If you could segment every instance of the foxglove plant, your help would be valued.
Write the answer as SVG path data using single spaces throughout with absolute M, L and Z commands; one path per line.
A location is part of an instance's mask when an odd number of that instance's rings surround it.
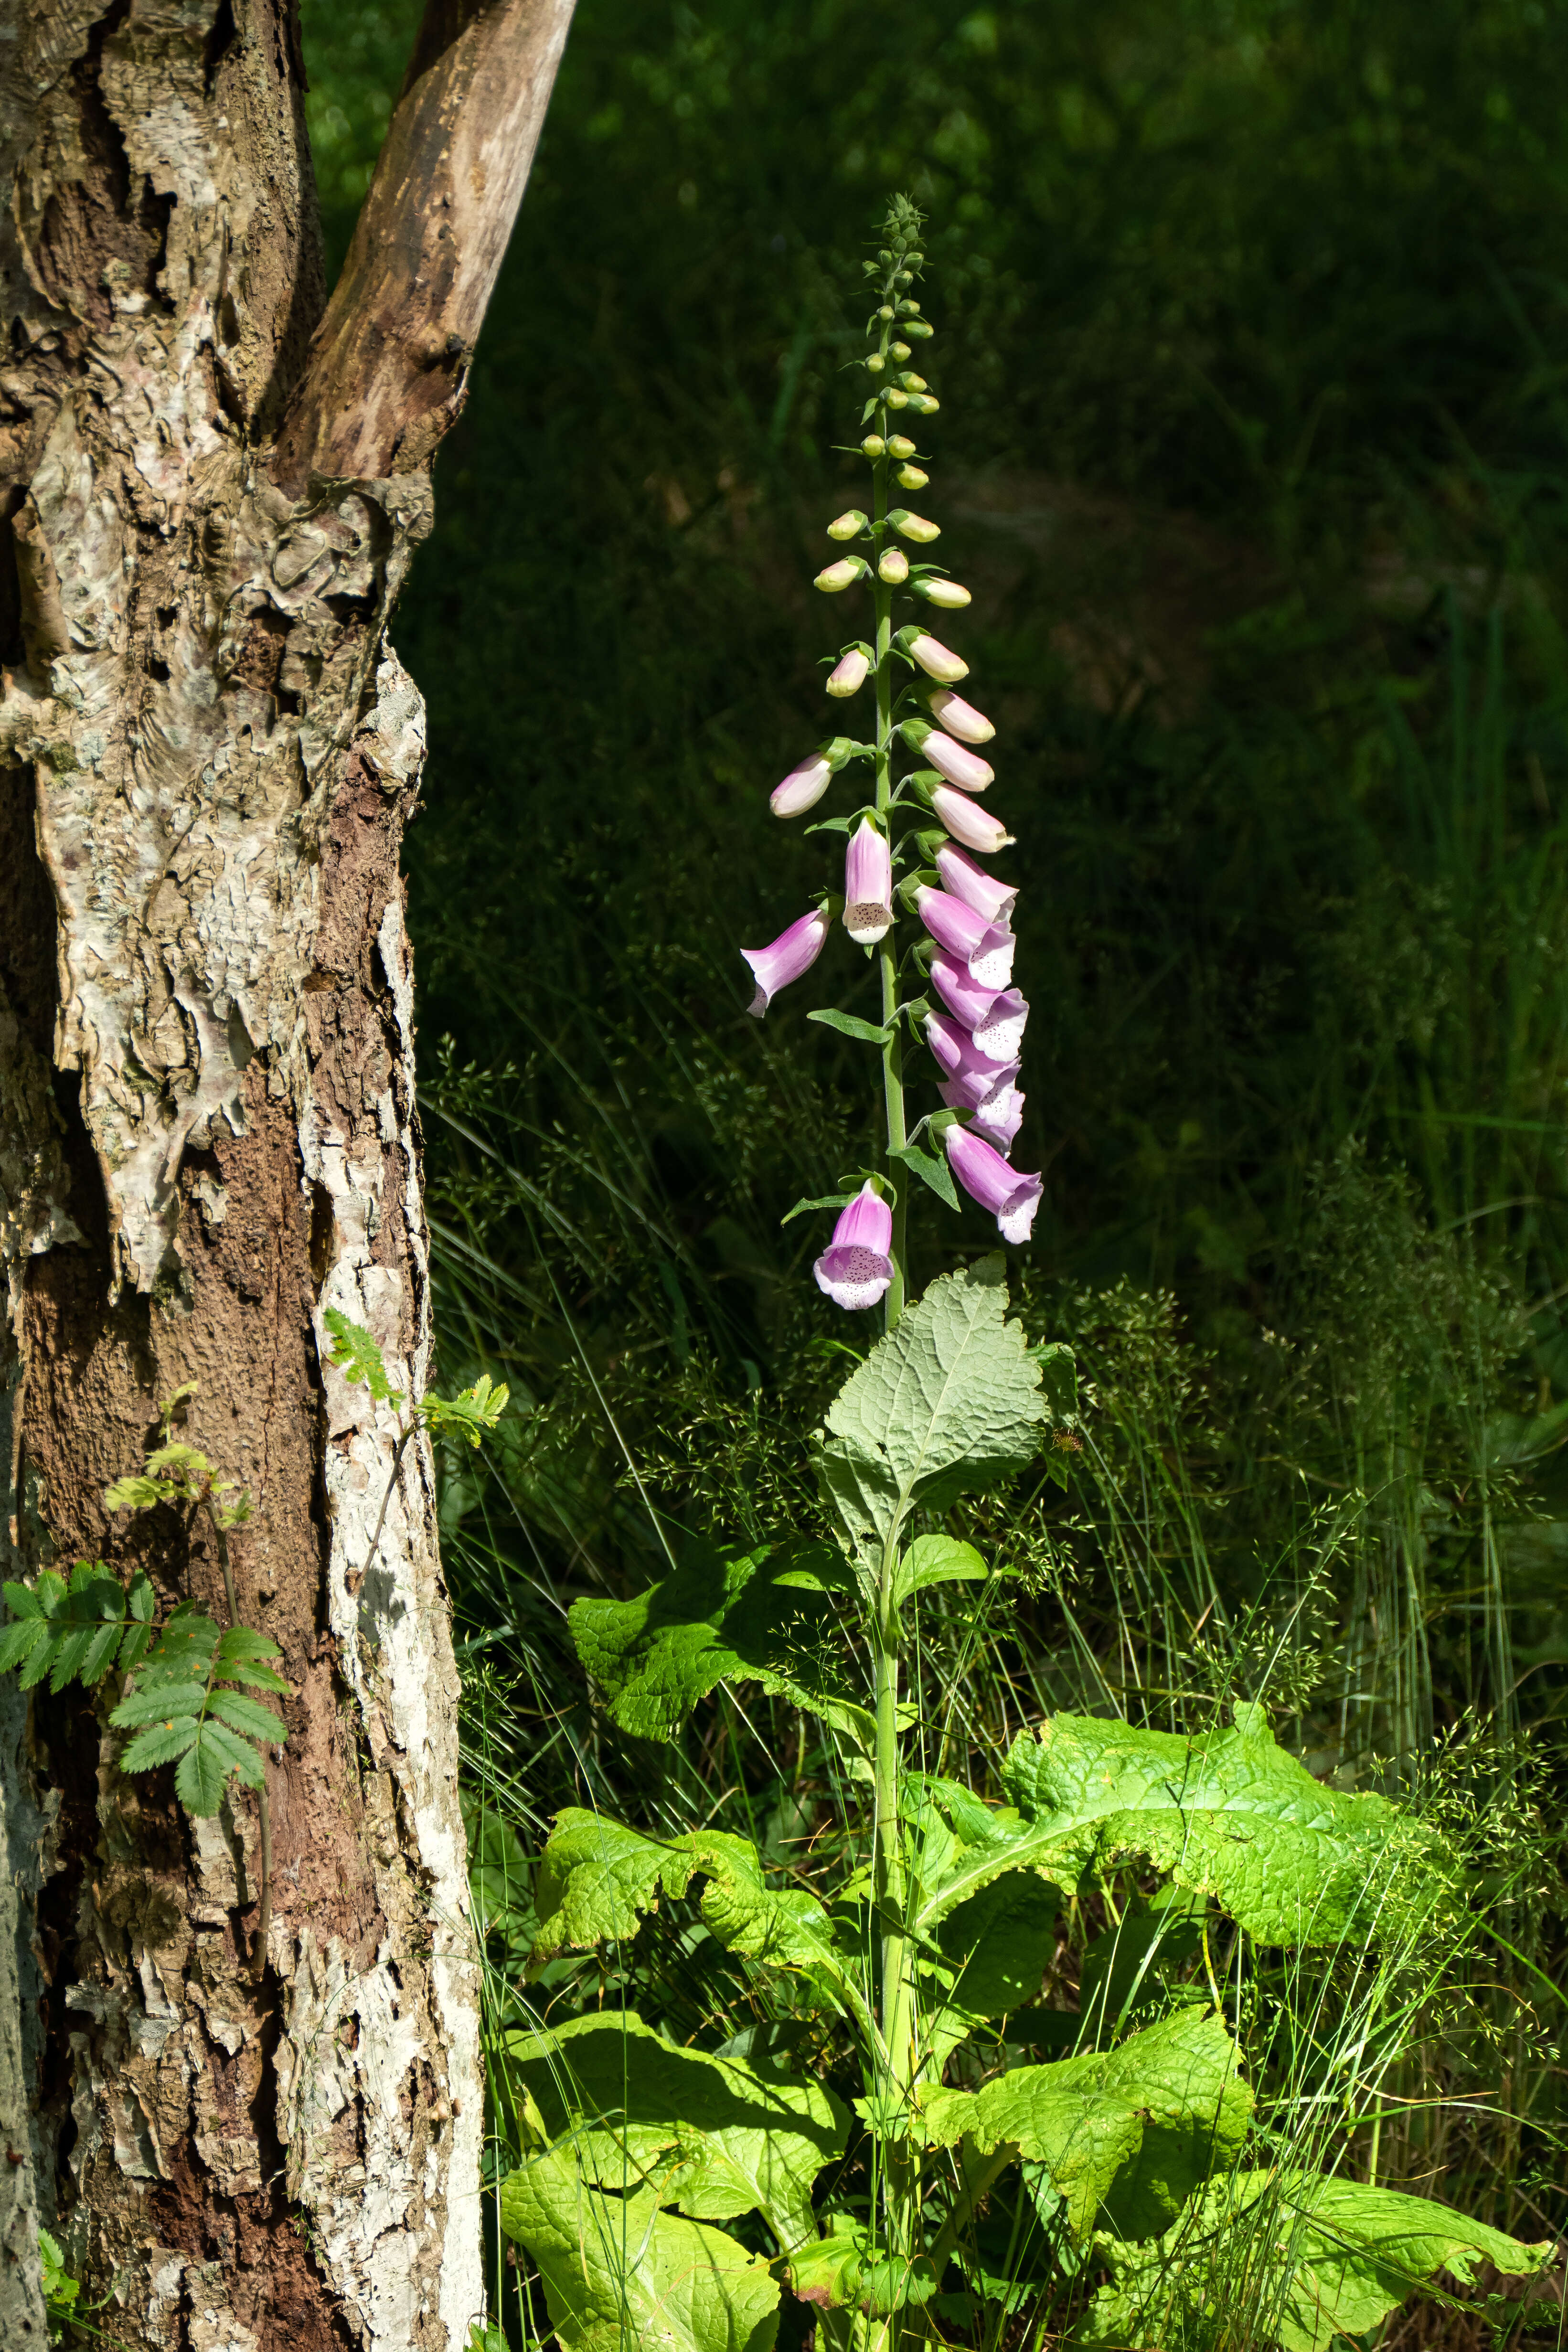
M 787 2294 L 792 2344 L 814 2326 L 821 2352 L 912 2352 L 948 2341 L 993 2346 L 1028 2302 L 1035 2341 L 1056 2330 L 1047 2296 L 1059 2291 L 1084 2347 L 1213 2346 L 1214 2247 L 1251 2295 L 1222 2340 L 1324 2352 L 1443 2273 L 1532 2274 L 1551 2253 L 1384 2188 L 1320 2173 L 1293 2093 L 1255 2118 L 1247 1951 L 1328 1945 L 1348 1983 L 1374 1939 L 1390 1985 L 1457 1884 L 1444 1842 L 1380 1797 L 1322 1787 L 1274 1741 L 1261 1703 L 1193 1738 L 1126 1721 L 1058 1717 L 1022 1729 L 999 1770 L 1005 1802 L 943 1774 L 973 1751 L 963 1715 L 919 1717 L 905 1681 L 911 1618 L 929 1591 L 996 1573 L 952 1526 L 959 1501 L 1033 1466 L 1065 1487 L 1077 1414 L 1069 1350 L 1029 1345 L 1007 1308 L 998 1257 L 942 1276 L 906 1307 L 901 1179 L 913 1172 L 957 1207 L 953 1178 L 1014 1243 L 1028 1238 L 1042 1180 L 1011 1166 L 1026 1003 L 1011 984 L 1013 886 L 975 863 L 1007 845 L 971 793 L 989 788 L 990 721 L 952 693 L 964 663 L 916 624 L 894 625 L 897 593 L 956 609 L 967 594 L 896 542 L 928 547 L 937 526 L 889 503 L 889 488 L 923 489 L 915 445 L 894 426 L 937 405 L 905 362 L 929 331 L 913 302 L 919 216 L 900 202 L 879 253 L 867 416 L 874 512 L 846 511 L 829 530 L 847 547 L 818 584 L 871 594 L 875 641 L 841 651 L 827 686 L 842 700 L 875 678 L 876 739 L 826 742 L 777 787 L 774 809 L 802 814 L 858 761 L 871 770 L 871 802 L 826 823 L 845 842 L 844 887 L 747 957 L 758 1014 L 817 961 L 836 917 L 879 970 L 881 1025 L 831 1009 L 814 1016 L 879 1048 L 888 1166 L 827 1203 L 840 1213 L 814 1269 L 823 1294 L 850 1312 L 883 1307 L 889 1326 L 829 1406 L 812 1449 L 829 1540 L 688 1548 L 649 1593 L 574 1602 L 569 1626 L 611 1722 L 630 1738 L 672 1742 L 718 1684 L 752 1682 L 818 1720 L 842 1767 L 825 1777 L 845 1815 L 777 1885 L 754 1843 L 708 1825 L 679 1829 L 663 1774 L 649 1831 L 577 1807 L 558 1813 L 535 1880 L 534 1974 L 595 1946 L 623 1957 L 646 1915 L 684 1902 L 751 1979 L 731 2035 L 708 2013 L 695 2036 L 596 1999 L 547 2032 L 507 2033 L 496 2105 L 521 2117 L 524 2158 L 500 2189 L 501 2222 L 532 2258 L 563 2352 L 649 2341 L 671 2352 L 770 2352 Z M 1086 1956 L 1079 2018 L 1039 2006 L 1044 1977 L 1086 1896 L 1119 1926 L 1096 1994 Z M 906 1131 L 904 1038 L 929 1053 L 942 1107 Z M 1229 1919 L 1235 1974 L 1223 1993 L 1209 1959 L 1208 1920 Z M 859 2071 L 854 2116 L 831 2085 Z M 896 777 L 899 743 L 932 764 Z M 748 2215 L 746 2242 L 714 2225 Z
M 869 803 L 811 828 L 847 836 L 842 899 L 823 896 L 817 916 L 798 921 L 767 950 L 743 951 L 758 985 L 749 1010 L 762 1018 L 778 990 L 810 968 L 833 917 L 878 965 L 881 1019 L 875 1024 L 835 1010 L 812 1015 L 879 1048 L 886 1167 L 866 1181 L 889 1208 L 890 1278 L 883 1286 L 823 1280 L 825 1292 L 847 1309 L 881 1304 L 890 1330 L 906 1303 L 906 1186 L 916 1176 L 956 1211 L 954 1181 L 994 1216 L 1005 1239 L 1026 1242 L 1042 1187 L 1038 1177 L 1011 1175 L 1005 1192 L 990 1165 L 1013 1149 L 1025 1097 L 993 1067 L 1016 1064 L 1027 1004 L 1011 985 L 1016 888 L 974 863 L 1013 845 L 1002 819 L 976 801 L 995 781 L 981 748 L 994 740 L 994 723 L 953 689 L 969 676 L 965 660 L 898 608 L 902 603 L 962 612 L 971 595 L 922 553 L 941 537 L 938 523 L 895 502 L 897 492 L 924 491 L 930 479 L 907 425 L 936 415 L 940 401 L 910 366 L 911 342 L 931 339 L 914 290 L 923 270 L 918 212 L 905 205 L 889 216 L 883 251 L 867 268 L 877 299 L 868 325 L 867 388 L 858 449 L 870 467 L 869 511 L 851 506 L 827 524 L 828 539 L 850 550 L 820 571 L 815 584 L 828 595 L 864 589 L 871 601 L 871 639 L 846 645 L 828 671 L 826 693 L 843 702 L 873 685 L 876 725 L 868 740 L 835 737 L 801 761 L 770 794 L 773 814 L 787 820 L 815 810 L 837 778 L 868 778 Z M 933 1017 L 962 1034 L 970 1060 L 994 1068 L 984 1087 L 967 1087 L 935 1051 L 942 1107 L 908 1126 L 904 1045 L 925 1045 Z M 865 1183 L 860 1192 L 814 1204 L 864 1215 Z M 923 989 L 927 975 L 943 1010 L 939 1016 Z M 836 1257 L 837 1236 L 816 1267 Z

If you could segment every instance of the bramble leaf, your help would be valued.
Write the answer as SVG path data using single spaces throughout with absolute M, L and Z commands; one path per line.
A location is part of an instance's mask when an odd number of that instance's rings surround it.
M 1117 2273 L 1079 2321 L 1072 2340 L 1085 2346 L 1152 2348 L 1180 2340 L 1204 2340 L 1223 2311 L 1232 2340 L 1278 2343 L 1285 2352 L 1324 2352 L 1336 2338 L 1362 2336 L 1417 2292 L 1463 2308 L 1433 2284 L 1440 2271 L 1468 2284 L 1484 2261 L 1510 2277 L 1532 2276 L 1553 2256 L 1552 2242 L 1529 2246 L 1431 2200 L 1349 2179 L 1277 2170 L 1252 2170 L 1213 2180 L 1189 2201 L 1174 2228 L 1145 2249 L 1100 2237 L 1096 2247 Z
M 1028 1355 L 1020 1325 L 1006 1320 L 1002 1259 L 994 1256 L 956 1274 L 941 1276 L 877 1345 L 834 1400 L 817 1441 L 817 1474 L 828 1500 L 851 1542 L 877 1552 L 896 1537 L 917 1504 L 940 1511 L 964 1491 L 996 1484 L 1024 1466 L 1037 1448 L 1039 1425 L 1046 1417 L 1038 1367 Z
M 764 2256 L 751 2253 L 722 2231 L 661 2211 L 657 2190 L 642 2188 L 619 2200 L 590 2189 L 569 2161 L 552 2150 L 524 2162 L 502 2185 L 500 2200 L 502 2227 L 530 2253 L 542 2276 L 550 2319 L 564 2352 L 624 2352 L 627 2343 L 658 2347 L 658 2352 L 771 2352 L 778 2324 L 779 2289 Z
M 328 1359 L 350 1384 L 365 1384 L 373 1400 L 390 1403 L 395 1409 L 403 1403 L 403 1392 L 390 1387 L 381 1349 L 369 1332 L 335 1308 L 328 1307 L 323 1318 L 332 1340 Z
M 818 2171 L 844 2153 L 849 2118 L 839 2101 L 816 2080 L 760 2072 L 738 2058 L 673 2046 L 631 2012 L 581 2017 L 549 2032 L 508 2035 L 506 2048 L 555 2143 L 570 2133 L 574 2156 L 587 2181 L 614 2188 L 652 2180 L 663 2202 L 677 2206 L 692 2220 L 726 2221 L 756 2209 L 785 2248 L 813 2232 L 811 2189 Z
M 928 2145 L 955 2147 L 965 2140 L 982 2156 L 1008 2145 L 1047 2168 L 1053 2188 L 1064 2201 L 1072 2236 L 1081 2242 L 1122 2168 L 1137 2158 L 1151 2126 L 1168 2136 L 1168 2153 L 1179 2168 L 1183 2189 L 1195 2161 L 1199 2175 L 1233 2162 L 1247 2137 L 1253 2095 L 1237 2074 L 1237 2048 L 1217 2013 L 1182 2011 L 1123 2041 L 1115 2049 L 1013 2070 L 974 2093 L 943 2089 L 928 2094 L 921 2105 L 919 2126 Z

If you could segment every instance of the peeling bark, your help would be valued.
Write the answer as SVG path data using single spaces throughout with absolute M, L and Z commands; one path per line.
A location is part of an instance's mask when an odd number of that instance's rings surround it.
M 41 2212 L 122 2343 L 196 2352 L 457 2352 L 483 2308 L 478 2229 L 481 2126 L 476 1979 L 457 1781 L 456 1692 L 427 1448 L 406 1448 L 374 1564 L 370 1548 L 398 1435 L 394 1418 L 325 1364 L 324 1313 L 336 1306 L 377 1336 L 395 1384 L 420 1394 L 431 1344 L 399 845 L 424 759 L 423 706 L 385 639 L 386 616 L 431 515 L 426 461 L 461 397 L 460 370 L 409 366 L 421 332 L 470 350 L 526 173 L 566 25 L 563 0 L 432 1 L 347 284 L 325 311 L 290 0 L 0 0 L 0 278 L 8 331 L 0 386 L 0 1241 L 6 1575 L 99 1557 L 224 1614 L 219 1563 L 172 1512 L 116 1528 L 101 1489 L 140 1459 L 163 1398 L 195 1380 L 187 1433 L 256 1498 L 233 1547 L 240 1615 L 282 1645 L 289 1742 L 268 1763 L 274 1892 L 264 1972 L 247 1960 L 259 1910 L 253 1801 L 196 1823 L 174 1801 L 170 1774 L 121 1777 L 109 1691 L 0 1704 L 0 1804 L 16 1919 L 0 1905 L 0 2343 L 42 2342 L 35 2226 Z M 385 308 L 401 267 L 397 337 Z

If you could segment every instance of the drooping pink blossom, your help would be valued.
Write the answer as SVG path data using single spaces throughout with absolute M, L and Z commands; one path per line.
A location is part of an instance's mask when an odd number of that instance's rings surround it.
M 963 849 L 950 843 L 940 845 L 933 855 L 943 891 L 963 902 L 989 923 L 1010 923 L 1018 893 L 1016 887 L 1005 885 L 977 866 Z
M 998 1228 L 1005 1241 L 1021 1244 L 1028 1239 L 1043 1190 L 1043 1179 L 1037 1174 L 1018 1174 L 994 1147 L 969 1128 L 955 1123 L 944 1129 L 942 1139 L 950 1168 L 971 1197 L 996 1218 Z
M 950 956 L 963 959 L 972 978 L 984 988 L 1000 992 L 1010 981 L 1016 941 L 1012 931 L 1004 924 L 985 921 L 974 909 L 946 892 L 921 886 L 914 891 L 915 908 L 930 934 Z
M 831 764 L 826 754 L 816 753 L 799 764 L 782 780 L 770 795 L 770 807 L 776 816 L 787 818 L 805 813 L 816 805 L 826 791 L 832 773 Z
M 1021 1066 L 1016 1059 L 999 1065 L 976 1052 L 970 1031 L 944 1013 L 927 1013 L 924 1026 L 928 1045 L 943 1075 L 943 1084 L 953 1087 L 952 1097 L 944 1096 L 951 1107 L 976 1108 L 1000 1088 L 1015 1084 Z
M 931 677 L 952 684 L 964 678 L 969 675 L 968 664 L 929 634 L 922 632 L 908 641 L 908 650 L 910 656 Z
M 931 961 L 930 974 L 933 988 L 958 1023 L 973 1034 L 977 1025 L 987 1018 L 1002 992 L 980 984 L 970 972 L 966 962 L 938 952 Z
M 889 843 L 867 816 L 863 816 L 858 828 L 847 845 L 843 922 L 851 938 L 863 946 L 874 944 L 885 937 L 893 921 L 891 900 L 892 877 Z
M 930 789 L 932 810 L 950 835 L 967 847 L 983 855 L 994 855 L 1015 842 L 1001 822 L 971 799 L 944 783 Z
M 837 1219 L 828 1248 L 815 1263 L 814 1271 L 820 1289 L 844 1309 L 867 1309 L 880 1302 L 891 1282 L 894 1271 L 890 1253 L 892 1227 L 891 1209 L 868 1180 Z
M 1014 1084 L 994 1089 L 980 1104 L 973 1106 L 970 1128 L 992 1145 L 1004 1158 L 1008 1155 L 1019 1129 L 1026 1097 Z M 939 1090 L 946 1106 L 954 1108 L 970 1108 L 957 1099 L 957 1088 L 945 1084 Z
M 931 691 L 925 700 L 938 724 L 952 737 L 968 745 L 981 745 L 994 739 L 995 732 L 993 723 L 971 705 L 946 688 L 939 687 Z
M 971 1031 L 971 1039 L 976 1052 L 984 1058 L 1004 1065 L 1016 1059 L 1019 1054 L 1029 1011 L 1027 1002 L 1017 989 L 1009 989 L 1000 993 Z
M 863 648 L 856 646 L 843 656 L 829 675 L 826 682 L 826 689 L 829 696 L 839 699 L 854 695 L 865 681 L 869 667 L 868 657 Z
M 747 1012 L 759 1018 L 765 1014 L 774 995 L 804 974 L 816 960 L 826 940 L 831 924 L 825 909 L 817 908 L 798 919 L 766 947 L 756 950 L 741 950 L 755 979 L 756 992 Z
M 971 793 L 985 790 L 995 776 L 990 764 L 939 730 L 932 729 L 925 737 L 921 745 L 921 756 L 952 784 Z

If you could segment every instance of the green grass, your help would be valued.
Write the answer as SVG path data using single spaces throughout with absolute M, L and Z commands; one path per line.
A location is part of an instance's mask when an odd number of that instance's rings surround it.
M 798 1441 L 861 1339 L 813 1286 L 814 1221 L 779 1222 L 872 1148 L 862 1059 L 790 1006 L 749 1024 L 737 948 L 773 933 L 821 878 L 813 851 L 767 817 L 764 792 L 824 728 L 816 665 L 835 629 L 805 586 L 845 488 L 847 295 L 858 243 L 888 188 L 906 184 L 932 210 L 939 455 L 927 500 L 976 597 L 961 640 L 1005 749 L 998 787 L 1018 834 L 1020 976 L 1034 1003 L 1020 1164 L 1047 1169 L 1047 1203 L 1018 1276 L 1032 1328 L 1079 1349 L 1088 1409 L 1068 1500 L 1022 1490 L 971 1524 L 1028 1572 L 1028 1598 L 987 1633 L 933 1622 L 928 1674 L 954 1697 L 952 1763 L 984 1780 L 1009 1732 L 1054 1706 L 1194 1723 L 1235 1694 L 1268 1699 L 1281 1739 L 1347 1784 L 1399 1786 L 1460 1820 L 1481 1872 L 1473 1940 L 1384 1976 L 1252 1982 L 1278 2115 L 1301 2100 L 1352 2170 L 1441 2194 L 1529 2237 L 1563 2229 L 1562 1726 L 1566 1682 L 1568 800 L 1562 99 L 1568 13 L 1560 4 L 945 7 L 725 3 L 666 14 L 584 0 L 463 421 L 437 467 L 439 525 L 397 619 L 398 647 L 429 698 L 433 758 L 409 852 L 445 1380 L 490 1368 L 521 1402 L 493 1471 L 448 1480 L 445 1535 L 465 1664 L 471 1788 L 516 1871 L 563 1801 L 745 1826 L 786 1861 L 827 1808 L 826 1766 L 780 1705 L 713 1699 L 681 1754 L 628 1748 L 595 1715 L 563 1631 L 574 1593 L 635 1591 L 661 1571 L 668 1523 L 760 1537 L 813 1519 Z M 328 230 L 341 254 L 416 12 L 306 4 Z M 646 1931 L 621 1979 L 682 2033 L 749 1998 L 673 1918 Z M 935 1205 L 916 1224 L 921 1279 L 982 1245 Z M 517 1997 L 506 1906 L 489 1947 L 497 2020 Z M 1098 1918 L 1083 1920 L 1050 1998 L 1070 2002 Z

